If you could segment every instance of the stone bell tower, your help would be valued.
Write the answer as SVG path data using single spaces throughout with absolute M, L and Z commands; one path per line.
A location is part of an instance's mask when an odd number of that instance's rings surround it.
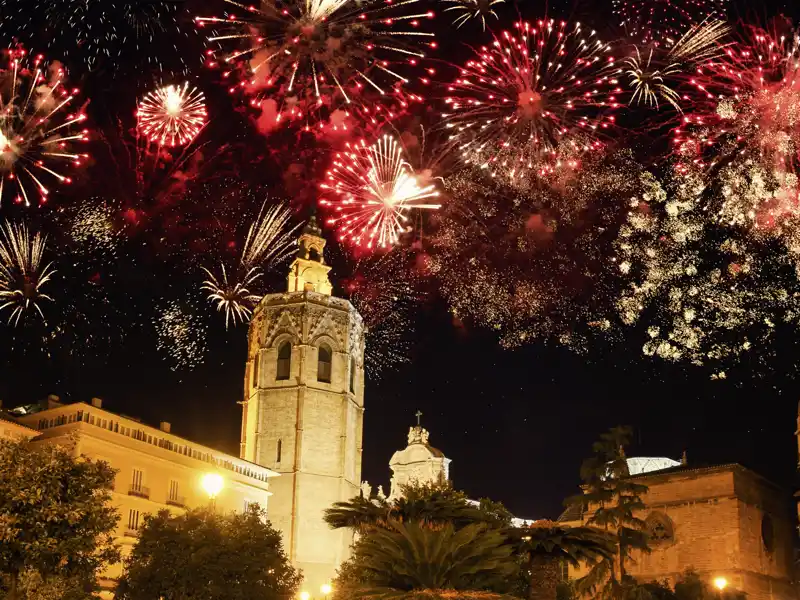
M 358 496 L 361 479 L 362 435 L 364 403 L 364 329 L 361 317 L 349 301 L 334 297 L 324 256 L 325 240 L 313 216 L 299 237 L 297 254 L 289 269 L 287 292 L 265 295 L 254 312 L 249 331 L 248 360 L 245 377 L 241 446 L 241 457 L 278 472 L 281 476 L 271 480 L 268 518 L 283 535 L 285 551 L 295 567 L 304 571 L 303 589 L 314 595 L 334 577 L 336 568 L 348 557 L 353 535 L 346 530 L 331 530 L 323 520 L 323 512 L 335 502 Z

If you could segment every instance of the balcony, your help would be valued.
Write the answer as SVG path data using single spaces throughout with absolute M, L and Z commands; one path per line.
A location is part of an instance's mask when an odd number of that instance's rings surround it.
M 183 508 L 187 508 L 186 500 L 185 497 L 180 496 L 177 496 L 166 499 L 166 503 L 168 505 Z
M 126 527 L 125 534 L 123 534 L 127 537 L 134 537 L 134 538 L 139 536 L 139 531 L 135 529 L 131 529 L 129 526 L 127 529 Z
M 131 485 L 129 488 L 128 495 L 142 498 L 149 499 L 150 497 L 150 492 L 149 488 L 139 485 Z

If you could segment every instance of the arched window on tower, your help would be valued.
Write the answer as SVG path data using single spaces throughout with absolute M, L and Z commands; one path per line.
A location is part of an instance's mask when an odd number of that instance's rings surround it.
M 291 355 L 292 349 L 289 341 L 285 341 L 279 346 L 277 364 L 276 380 L 288 380 L 290 376 L 291 366 Z
M 258 350 L 255 355 L 253 360 L 252 375 L 252 387 L 258 388 L 258 381 L 260 360 L 260 356 Z
M 350 357 L 350 362 L 349 387 L 351 393 L 355 393 L 355 380 L 356 362 L 354 357 Z
M 309 259 L 316 262 L 321 262 L 320 259 L 320 255 L 319 251 L 315 248 L 313 246 L 309 251 Z
M 332 359 L 332 351 L 329 345 L 322 343 L 318 349 L 318 365 L 317 380 L 322 382 L 331 383 Z

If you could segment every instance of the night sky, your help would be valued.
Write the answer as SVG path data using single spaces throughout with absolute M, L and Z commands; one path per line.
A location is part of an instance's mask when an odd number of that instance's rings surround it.
M 732 370 L 726 381 L 711 381 L 708 371 L 682 364 L 670 365 L 641 356 L 639 337 L 609 346 L 595 345 L 581 355 L 553 343 L 537 342 L 514 352 L 501 349 L 491 334 L 454 320 L 432 289 L 411 316 L 410 360 L 366 382 L 363 479 L 388 488 L 390 455 L 405 446 L 407 432 L 419 409 L 433 444 L 453 460 L 450 472 L 455 485 L 475 497 L 492 497 L 523 518 L 557 517 L 563 499 L 577 491 L 579 467 L 599 433 L 616 424 L 631 424 L 635 431 L 634 455 L 679 457 L 686 450 L 690 464 L 741 462 L 791 489 L 796 465 L 795 419 L 800 390 L 794 375 L 797 351 L 793 339 L 780 339 L 770 353 L 770 369 L 750 370 L 747 364 Z M 326 170 L 330 153 L 285 132 L 263 137 L 210 73 L 198 66 L 193 75 L 208 97 L 212 121 L 205 133 L 207 166 L 191 173 L 198 179 L 164 201 L 136 196 L 114 167 L 124 170 L 97 135 L 92 140 L 93 161 L 69 192 L 54 193 L 49 207 L 22 210 L 8 205 L 0 207 L 0 217 L 29 219 L 50 233 L 55 243 L 70 207 L 99 194 L 111 198 L 125 233 L 115 254 L 97 253 L 72 262 L 72 249 L 65 241 L 60 293 L 88 319 L 77 320 L 48 311 L 49 323 L 59 322 L 68 332 L 53 344 L 39 325 L 0 329 L 0 398 L 6 408 L 56 394 L 69 402 L 101 397 L 109 410 L 136 416 L 151 424 L 170 420 L 174 433 L 237 455 L 245 357 L 246 326 L 225 331 L 223 318 L 203 303 L 197 266 L 227 255 L 243 214 L 259 210 L 246 200 L 227 201 L 224 191 L 234 177 L 252 190 L 269 190 L 270 196 L 290 198 L 301 220 L 308 214 L 314 195 L 313 180 Z M 86 110 L 96 129 L 111 139 L 121 120 L 130 121 L 136 97 L 159 75 L 140 66 L 133 54 L 84 76 L 82 87 L 92 99 Z M 192 294 L 200 300 L 192 305 L 206 331 L 204 360 L 195 369 L 175 369 L 156 348 L 151 324 L 165 302 Z M 577 15 L 602 31 L 609 8 L 587 0 L 583 4 L 548 7 L 553 16 Z M 334 290 L 340 295 L 353 263 L 326 232 L 332 246 Z M 757 2 L 735 6 L 734 14 L 766 17 L 788 9 Z M 96 304 L 68 274 L 106 287 L 108 300 Z M 538 17 L 543 7 L 533 2 L 521 2 L 517 10 L 525 17 Z M 283 290 L 283 268 L 271 275 L 269 290 Z M 443 60 L 453 60 L 459 49 L 445 45 Z M 513 19 L 514 6 L 507 6 L 503 22 Z M 202 2 L 189 8 L 197 14 Z M 72 75 L 81 70 L 68 64 Z

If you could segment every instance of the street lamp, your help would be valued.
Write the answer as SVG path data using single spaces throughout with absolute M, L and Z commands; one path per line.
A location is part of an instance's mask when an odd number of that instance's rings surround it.
M 206 473 L 201 480 L 201 485 L 210 498 L 211 507 L 215 506 L 215 502 L 216 498 L 223 488 L 224 486 L 224 480 L 222 476 L 217 473 Z
M 310 600 L 310 593 L 306 591 L 302 591 L 299 595 L 300 600 Z
M 716 578 L 713 581 L 714 586 L 721 592 L 722 591 L 727 587 L 728 583 L 727 578 L 721 576 Z
M 333 588 L 332 588 L 331 584 L 327 583 L 322 585 L 320 589 L 321 593 L 326 599 L 327 600 L 328 596 L 332 593 Z

